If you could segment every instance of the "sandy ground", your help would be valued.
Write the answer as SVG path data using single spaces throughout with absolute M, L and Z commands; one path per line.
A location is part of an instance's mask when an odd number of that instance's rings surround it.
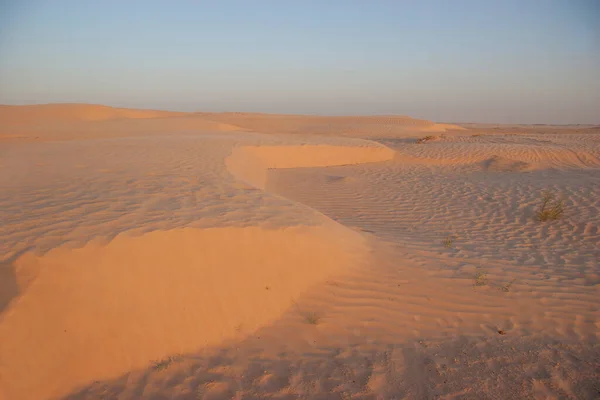
M 600 397 L 600 128 L 587 126 L 564 127 L 437 124 L 407 117 L 325 117 L 231 113 L 185 113 L 119 109 L 90 105 L 0 106 L 0 399 L 489 399 L 594 399 Z M 564 201 L 564 215 L 557 221 L 539 222 L 535 217 L 544 190 Z

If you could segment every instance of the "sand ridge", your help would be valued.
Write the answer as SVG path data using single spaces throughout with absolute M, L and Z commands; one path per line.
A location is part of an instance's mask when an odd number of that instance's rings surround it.
M 231 154 L 226 160 L 227 169 L 238 179 L 261 189 L 265 189 L 267 184 L 267 173 L 271 169 L 330 166 L 375 162 L 394 159 L 395 152 L 387 147 L 365 141 L 362 146 L 345 147 L 326 145 L 312 146 L 308 145 L 300 146 L 276 146 L 272 147 L 258 146 L 246 146 L 234 149 Z

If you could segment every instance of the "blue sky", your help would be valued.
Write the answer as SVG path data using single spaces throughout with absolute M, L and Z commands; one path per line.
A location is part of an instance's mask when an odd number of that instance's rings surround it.
M 59 0 L 0 0 L 0 104 L 30 104 L 54 102 L 85 102 L 130 107 L 185 110 L 331 114 L 400 114 L 447 122 L 565 123 L 600 123 L 600 0 L 398 0 L 394 1 L 312 0 L 129 1 Z

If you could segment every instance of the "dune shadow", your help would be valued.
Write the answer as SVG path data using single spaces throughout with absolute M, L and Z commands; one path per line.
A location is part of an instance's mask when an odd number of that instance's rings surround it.
M 19 295 L 19 288 L 16 277 L 15 269 L 13 263 L 17 257 L 15 256 L 7 261 L 0 263 L 0 315 L 6 309 L 12 300 L 14 298 Z
M 243 341 L 234 346 L 216 347 L 199 353 L 170 357 L 171 363 L 154 363 L 144 370 L 130 372 L 113 379 L 89 384 L 62 398 L 68 400 L 115 399 L 124 398 L 187 399 L 207 398 L 284 399 L 406 398 L 415 399 L 437 398 L 446 395 L 469 399 L 495 398 L 494 393 L 504 393 L 507 398 L 533 398 L 535 391 L 544 386 L 560 397 L 567 396 L 584 399 L 594 399 L 600 392 L 594 365 L 600 355 L 600 349 L 591 343 L 576 343 L 543 337 L 495 336 L 459 336 L 453 338 L 412 341 L 393 343 L 371 341 L 364 337 L 364 343 L 352 343 L 342 346 L 318 346 L 309 351 L 288 351 L 268 355 L 258 347 L 248 348 Z M 556 386 L 557 375 L 568 385 Z
M 490 159 L 484 160 L 481 164 L 485 171 L 494 172 L 521 172 L 526 171 L 532 168 L 532 164 L 522 161 L 509 159 L 501 156 L 493 155 Z
M 404 145 L 411 144 L 415 144 L 418 138 L 418 137 L 409 136 L 409 137 L 392 138 L 386 137 L 370 137 L 367 139 L 392 148 L 398 147 Z

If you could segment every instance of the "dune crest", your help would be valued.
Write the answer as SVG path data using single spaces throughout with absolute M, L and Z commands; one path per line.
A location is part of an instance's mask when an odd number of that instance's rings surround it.
M 334 166 L 367 163 L 391 160 L 396 155 L 394 151 L 386 147 L 374 144 L 369 146 L 357 147 L 323 145 L 315 146 L 246 146 L 234 149 L 231 155 L 226 160 L 227 169 L 237 178 L 261 189 L 266 189 L 268 169 Z

